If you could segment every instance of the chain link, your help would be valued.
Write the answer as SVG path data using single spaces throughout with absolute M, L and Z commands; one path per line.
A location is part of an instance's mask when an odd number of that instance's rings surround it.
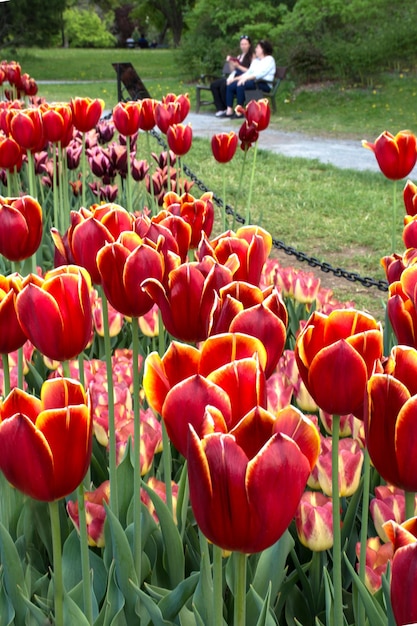
M 335 277 L 344 279 L 350 282 L 356 282 L 367 288 L 376 287 L 379 291 L 388 292 L 388 281 L 381 279 L 376 279 L 367 276 L 363 277 L 359 273 L 346 270 L 339 267 L 334 267 L 329 263 L 321 261 L 315 257 L 310 256 L 305 253 L 285 244 L 280 240 L 273 238 L 273 247 L 286 253 L 287 255 L 295 257 L 298 261 L 307 263 L 310 267 L 317 268 L 327 274 L 332 273 Z M 182 169 L 187 176 L 203 193 L 211 190 L 191 171 L 189 167 L 183 164 Z M 244 217 L 234 211 L 230 205 L 226 204 L 225 210 L 227 214 L 233 216 L 235 221 L 243 225 L 245 221 Z M 166 144 L 158 132 L 150 131 L 164 149 L 168 148 Z M 217 206 L 222 207 L 223 203 L 222 199 L 213 193 L 213 200 Z

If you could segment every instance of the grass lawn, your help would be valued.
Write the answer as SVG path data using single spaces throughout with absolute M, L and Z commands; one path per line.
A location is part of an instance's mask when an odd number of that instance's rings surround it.
M 385 277 L 379 260 L 391 251 L 393 184 L 380 174 L 346 171 L 307 160 L 287 158 L 259 150 L 251 206 L 252 221 L 261 224 L 277 239 L 331 264 L 375 278 Z M 384 129 L 395 133 L 405 128 L 417 133 L 417 77 L 415 71 L 405 71 L 382 75 L 378 83 L 369 86 L 328 84 L 296 86 L 289 75 L 278 91 L 278 112 L 272 118 L 271 125 L 284 131 L 298 131 L 316 135 L 374 140 Z M 67 100 L 75 96 L 102 97 L 108 110 L 117 102 L 116 77 L 111 62 L 131 61 L 153 97 L 158 98 L 171 91 L 176 93 L 189 92 L 194 107 L 195 89 L 181 70 L 173 50 L 49 50 L 25 49 L 16 51 L 3 51 L 3 58 L 19 60 L 23 69 L 39 81 L 69 81 L 64 84 L 41 83 L 39 93 L 50 101 Z M 239 150 L 233 162 L 223 167 L 214 161 L 207 140 L 195 139 L 191 150 L 183 160 L 207 186 L 221 196 L 223 187 L 223 172 L 227 177 L 227 202 L 236 207 L 239 213 L 245 214 L 252 155 L 250 151 L 243 170 L 244 186 L 239 192 L 239 182 L 243 166 L 243 153 Z M 384 293 L 342 280 L 335 290 L 337 297 L 355 300 L 358 306 L 371 310 L 374 314 L 383 315 Z M 403 216 L 401 195 L 403 184 L 397 184 L 398 209 L 397 230 L 398 251 L 402 252 L 401 232 Z M 287 265 L 292 264 L 292 258 L 288 256 Z

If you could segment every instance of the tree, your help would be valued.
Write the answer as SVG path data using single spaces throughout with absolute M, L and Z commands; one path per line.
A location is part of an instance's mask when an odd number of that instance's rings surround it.
M 145 22 L 151 22 L 159 26 L 160 30 L 164 35 L 169 28 L 172 35 L 173 43 L 176 48 L 180 44 L 185 22 L 185 17 L 195 4 L 195 0 L 145 0 L 144 2 L 140 2 L 134 10 L 134 15 Z
M 13 0 L 9 2 L 0 2 L 0 46 L 14 46 L 31 45 L 48 46 L 62 41 L 63 15 L 66 5 L 66 0 L 49 0 L 46 7 L 44 0 Z

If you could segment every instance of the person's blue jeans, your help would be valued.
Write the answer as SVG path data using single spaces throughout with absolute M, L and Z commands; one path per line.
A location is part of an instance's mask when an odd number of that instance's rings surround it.
M 234 100 L 236 97 L 236 103 L 243 106 L 245 101 L 245 90 L 253 90 L 258 88 L 265 92 L 269 92 L 270 88 L 269 84 L 265 81 L 259 81 L 249 80 L 243 85 L 238 85 L 236 81 L 227 86 L 226 93 L 226 103 L 228 107 L 233 107 Z

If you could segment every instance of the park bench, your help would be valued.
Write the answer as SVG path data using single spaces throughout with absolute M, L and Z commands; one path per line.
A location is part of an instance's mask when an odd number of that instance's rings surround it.
M 253 90 L 249 90 L 245 91 L 245 100 L 246 104 L 251 100 L 258 100 L 262 98 L 266 98 L 270 99 L 272 111 L 275 113 L 277 109 L 276 104 L 276 95 L 279 87 L 287 72 L 287 67 L 283 66 L 277 67 L 271 91 L 265 92 L 258 88 Z M 198 113 L 201 107 L 214 105 L 214 101 L 210 89 L 210 83 L 218 77 L 206 74 L 201 75 L 201 82 L 196 85 L 196 113 Z M 226 75 L 223 71 L 224 77 Z
M 277 109 L 276 104 L 276 95 L 279 87 L 282 81 L 286 77 L 287 67 L 283 66 L 277 66 L 276 69 L 275 75 L 272 87 L 269 92 L 263 91 L 259 88 L 252 90 L 245 90 L 245 100 L 246 104 L 251 100 L 258 100 L 263 98 L 267 98 L 270 100 L 272 112 L 275 113 Z

